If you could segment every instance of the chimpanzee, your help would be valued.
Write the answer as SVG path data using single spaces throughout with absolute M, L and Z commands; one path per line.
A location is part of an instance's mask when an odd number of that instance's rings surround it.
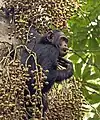
M 42 90 L 41 89 L 42 94 L 44 94 L 48 92 L 51 88 L 55 82 L 60 82 L 69 78 L 73 75 L 73 64 L 69 61 L 62 58 L 65 54 L 66 55 L 68 48 L 67 43 L 68 45 L 68 40 L 64 33 L 58 30 L 51 30 L 47 33 L 41 37 L 40 37 L 38 33 L 33 28 L 33 31 L 30 31 L 34 34 L 36 34 L 36 45 L 33 40 L 32 41 L 30 37 L 30 41 L 27 45 L 27 46 L 31 51 L 35 52 L 37 56 L 37 60 L 38 64 L 40 64 L 44 70 L 48 70 L 50 72 L 46 73 L 47 79 L 45 80 L 49 83 L 47 84 L 44 83 L 44 86 Z M 28 60 L 28 65 L 31 65 L 31 69 L 30 67 L 29 72 L 31 78 L 29 82 L 27 83 L 29 91 L 32 96 L 34 94 L 34 90 L 32 86 L 32 83 L 34 83 L 33 77 L 31 75 L 31 70 L 33 70 L 35 69 L 35 65 L 34 60 L 31 56 Z M 29 53 L 25 50 L 23 50 L 21 56 L 21 62 L 24 66 L 29 55 Z M 66 68 L 62 70 L 58 70 L 57 68 L 58 64 L 65 67 Z M 44 111 L 46 111 L 47 107 L 44 101 L 47 101 L 43 99 Z M 5 14 L 9 15 L 8 12 Z M 3 9 L 4 11 L 6 10 L 4 9 Z M 31 38 L 33 39 L 35 38 Z
M 42 90 L 42 94 L 44 94 L 48 92 L 54 84 L 56 82 L 60 82 L 69 78 L 73 75 L 73 64 L 69 61 L 62 58 L 67 52 L 68 48 L 67 43 L 68 45 L 68 40 L 64 33 L 58 30 L 50 30 L 50 31 L 43 36 L 42 36 L 40 40 L 38 40 L 39 42 L 34 45 L 34 42 L 33 44 L 31 43 L 35 41 L 33 39 L 33 41 L 31 40 L 27 45 L 29 49 L 36 53 L 37 57 L 37 61 L 39 65 L 40 64 L 44 70 L 48 70 L 50 72 L 46 73 L 47 79 L 45 80 L 49 83 L 47 84 L 44 83 L 44 86 Z M 22 53 L 21 58 L 21 63 L 25 65 L 26 60 L 29 55 L 29 54 L 25 49 Z M 31 95 L 35 93 L 34 92 L 32 85 L 32 81 L 33 83 L 34 81 L 32 78 L 29 84 L 28 82 L 28 88 L 30 91 Z M 31 70 L 33 69 L 34 71 L 34 61 L 32 57 L 30 57 L 30 58 L 27 63 L 27 64 L 31 64 Z M 57 69 L 57 68 L 58 64 L 59 64 L 63 66 L 67 68 L 60 70 Z M 45 112 L 47 108 L 47 107 L 44 102 L 46 100 L 43 100 L 44 110 Z M 37 34 L 36 32 L 32 31 Z

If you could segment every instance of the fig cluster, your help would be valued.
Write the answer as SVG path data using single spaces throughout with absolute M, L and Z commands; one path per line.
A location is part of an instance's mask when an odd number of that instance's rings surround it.
M 67 27 L 67 22 L 70 18 L 75 12 L 78 8 L 79 7 L 79 3 L 74 0 L 4 0 L 5 6 L 5 7 L 10 13 L 12 20 L 11 20 L 14 25 L 13 29 L 14 29 L 11 36 L 15 36 L 17 40 L 18 39 L 19 39 L 23 42 L 27 41 L 28 37 L 28 34 L 31 26 L 33 26 L 42 34 L 43 34 L 48 31 L 48 29 L 52 28 L 53 27 L 57 28 L 62 29 Z
M 84 114 L 87 109 L 83 106 L 87 104 L 86 103 L 85 98 L 84 98 L 80 89 L 81 89 L 81 83 L 76 80 L 73 77 L 72 79 L 67 81 L 68 82 L 63 82 L 62 84 L 57 86 L 57 85 L 52 89 L 48 95 L 48 104 L 49 108 L 46 114 L 46 120 L 83 120 L 83 118 Z

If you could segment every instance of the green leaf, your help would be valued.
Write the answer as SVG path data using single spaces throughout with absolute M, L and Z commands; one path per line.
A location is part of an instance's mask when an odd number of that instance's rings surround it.
M 89 98 L 89 93 L 87 89 L 86 89 L 84 85 L 82 87 L 82 92 L 86 99 L 87 101 Z
M 99 46 L 98 42 L 94 39 L 89 39 L 88 42 L 89 47 L 88 45 L 89 50 L 97 50 L 97 49 Z
M 85 69 L 84 70 L 82 75 L 82 79 L 86 81 L 88 79 L 86 78 L 91 76 L 90 73 L 91 75 L 91 70 L 89 66 L 90 65 L 86 65 Z
M 79 63 L 75 64 L 75 73 L 76 77 L 80 77 L 81 79 L 81 73 L 82 63 Z
M 88 80 L 93 80 L 94 78 L 94 80 L 98 78 L 98 74 L 97 73 L 93 73 L 95 74 L 89 75 L 85 78 Z
M 90 101 L 89 99 L 90 104 L 95 104 L 99 102 L 100 102 L 100 94 L 94 94 L 96 93 L 90 95 Z
M 100 51 L 98 55 L 97 53 L 94 58 L 95 62 L 95 63 L 100 69 Z
M 79 57 L 74 54 L 70 56 L 69 59 L 73 61 L 73 63 L 76 63 L 79 59 Z
M 99 105 L 97 108 L 97 109 L 99 112 L 100 114 L 100 104 Z M 99 100 L 99 104 L 100 102 Z
M 93 83 L 86 83 L 86 87 L 87 86 L 99 92 L 100 92 L 100 85 L 99 84 L 97 85 Z
M 81 48 L 83 51 L 84 49 L 85 48 L 87 43 L 87 39 L 85 38 L 83 39 L 79 42 L 80 49 Z M 84 37 L 85 37 L 85 36 L 84 35 Z

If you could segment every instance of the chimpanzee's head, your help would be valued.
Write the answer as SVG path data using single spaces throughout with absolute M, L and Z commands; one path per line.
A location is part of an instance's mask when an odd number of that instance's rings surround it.
M 49 31 L 46 35 L 44 35 L 42 39 L 41 38 L 42 43 L 46 44 L 50 44 L 54 45 L 58 50 L 59 48 L 59 55 L 63 57 L 64 56 L 67 54 L 68 46 L 68 40 L 64 33 L 58 30 L 54 30 L 52 31 L 53 30 Z
M 68 39 L 65 37 L 60 37 L 59 43 L 60 42 L 59 46 L 60 50 L 60 56 L 62 56 L 62 57 L 66 55 L 68 50 Z

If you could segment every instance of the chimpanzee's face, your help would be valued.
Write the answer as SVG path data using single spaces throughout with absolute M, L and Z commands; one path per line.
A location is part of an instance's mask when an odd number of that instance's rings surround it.
M 68 46 L 68 40 L 67 39 L 62 37 L 61 39 L 60 37 L 60 47 L 59 45 L 60 49 L 60 56 L 62 56 L 62 57 L 66 55 L 67 54 Z

